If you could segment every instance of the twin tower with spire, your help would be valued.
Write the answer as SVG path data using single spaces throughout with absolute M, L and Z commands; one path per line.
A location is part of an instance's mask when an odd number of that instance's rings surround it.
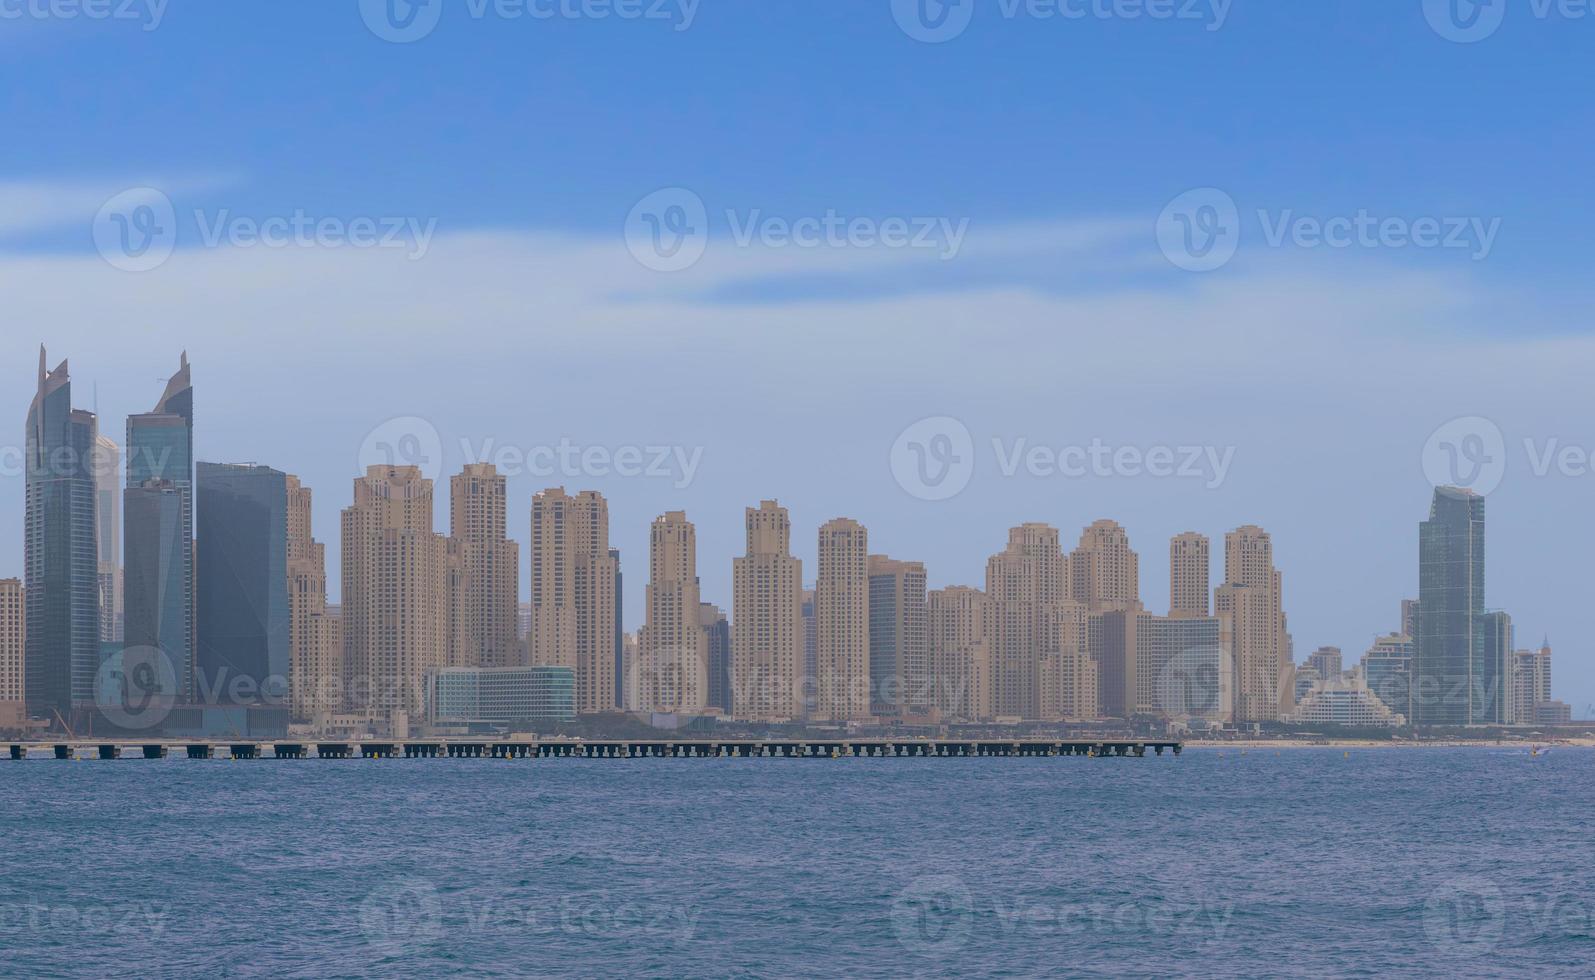
M 29 714 L 65 724 L 83 720 L 105 696 L 103 662 L 123 649 L 144 648 L 163 650 L 173 667 L 170 681 L 179 697 L 187 690 L 194 651 L 193 390 L 186 351 L 153 410 L 127 419 L 125 483 L 115 443 L 99 434 L 96 413 L 73 408 L 68 361 L 49 371 L 46 348 L 40 347 L 37 390 L 28 413 L 26 437 L 25 568 L 26 643 L 24 685 Z M 118 545 L 125 570 L 116 568 Z

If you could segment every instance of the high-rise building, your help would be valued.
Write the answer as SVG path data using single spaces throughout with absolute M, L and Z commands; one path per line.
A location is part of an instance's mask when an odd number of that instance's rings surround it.
M 1469 489 L 1442 486 L 1434 491 L 1429 519 L 1419 524 L 1419 594 L 1412 675 L 1410 721 L 1417 727 L 1482 723 L 1475 715 L 1476 699 L 1473 693 L 1476 682 L 1482 682 L 1485 647 L 1485 500 Z
M 802 591 L 801 610 L 803 626 L 803 663 L 800 687 L 803 717 L 812 717 L 817 709 L 818 646 L 815 613 L 815 589 L 811 587 Z
M 196 471 L 197 534 L 196 563 L 203 571 L 197 582 L 196 694 L 202 703 L 258 707 L 282 715 L 280 726 L 286 726 L 290 691 L 292 623 L 288 561 L 288 475 L 265 466 L 200 463 Z
M 624 679 L 627 675 L 624 663 L 624 587 L 624 578 L 621 566 L 621 551 L 611 547 L 607 553 L 614 563 L 614 579 L 615 677 L 615 706 L 625 705 Z M 529 613 L 528 615 L 528 634 L 529 632 Z
M 20 727 L 26 715 L 25 681 L 26 611 L 25 591 L 21 579 L 0 579 L 0 731 Z
M 1414 645 L 1410 636 L 1397 633 L 1379 637 L 1363 656 L 1361 666 L 1367 688 L 1382 702 L 1394 712 L 1407 716 L 1409 711 L 1410 676 Z
M 836 518 L 820 528 L 815 605 L 818 668 L 816 720 L 834 722 L 867 720 L 870 710 L 868 541 L 866 528 L 852 519 Z
M 1274 565 L 1271 537 L 1260 528 L 1246 525 L 1225 535 L 1225 584 L 1215 591 L 1215 610 L 1230 628 L 1226 643 L 1232 660 L 1235 721 L 1239 723 L 1272 722 L 1294 707 L 1294 664 L 1282 601 L 1281 575 Z
M 1101 674 L 1101 710 L 1104 715 L 1125 718 L 1141 715 L 1183 721 L 1196 716 L 1212 721 L 1229 721 L 1228 679 L 1220 676 L 1222 665 L 1222 623 L 1219 617 L 1160 617 L 1144 611 L 1112 611 L 1091 615 L 1089 647 L 1094 654 Z
M 957 586 L 929 592 L 927 596 L 927 626 L 934 673 L 936 706 L 946 718 L 968 722 L 990 720 L 993 716 L 990 649 L 987 621 L 989 602 L 984 592 L 970 587 Z
M 26 640 L 24 688 L 30 712 L 37 717 L 69 719 L 75 702 L 86 706 L 94 700 L 94 679 L 100 663 L 98 561 L 93 453 L 97 438 L 97 421 L 93 413 L 72 409 L 69 364 L 64 361 L 53 371 L 46 371 L 46 353 L 41 345 L 37 388 L 27 419 L 24 547 Z
M 733 559 L 732 664 L 730 675 L 733 714 L 740 719 L 769 722 L 796 720 L 804 716 L 804 677 L 814 677 L 804 658 L 813 649 L 812 596 L 802 591 L 802 562 L 791 554 L 791 527 L 788 511 L 772 499 L 745 509 L 745 554 Z
M 531 648 L 533 664 L 570 666 L 576 670 L 578 713 L 596 713 L 616 710 L 615 645 L 618 561 L 610 553 L 607 501 L 594 490 L 568 496 L 562 487 L 539 492 L 532 502 L 529 562 L 530 596 L 533 609 Z
M 343 706 L 344 655 L 340 621 L 328 607 L 325 545 L 313 538 L 313 492 L 293 476 L 286 476 L 288 545 L 287 558 L 290 613 L 289 676 L 292 719 L 304 722 L 312 720 L 317 714 L 337 711 Z
M 1171 618 L 1204 618 L 1210 615 L 1210 543 L 1207 537 L 1195 532 L 1185 532 L 1172 538 L 1170 544 L 1170 577 L 1171 593 L 1169 614 Z
M 1005 549 L 988 559 L 986 577 L 986 629 L 990 647 L 992 706 L 996 718 L 1041 718 L 1045 706 L 1040 691 L 1043 657 L 1062 648 L 1066 634 L 1063 624 L 1083 625 L 1086 603 L 1070 600 L 1070 570 L 1061 549 L 1058 530 L 1046 524 L 1028 523 L 1011 529 Z
M 621 688 L 625 699 L 620 706 L 627 712 L 638 712 L 642 710 L 641 697 L 641 686 L 639 680 L 640 640 L 638 633 L 628 632 L 621 636 L 622 655 L 621 670 L 625 681 Z
M 342 627 L 344 635 L 346 690 L 351 708 L 388 721 L 397 730 L 422 717 L 427 672 L 446 666 L 448 613 L 446 540 L 433 529 L 433 484 L 415 466 L 373 466 L 354 482 L 354 503 L 342 512 Z
M 476 462 L 451 479 L 450 582 L 450 610 L 448 666 L 500 668 L 521 665 L 522 658 L 517 633 L 517 598 L 519 586 L 519 547 L 507 537 L 507 502 L 506 479 L 490 464 Z
M 1069 556 L 1069 575 L 1071 596 L 1074 600 L 1086 605 L 1088 612 L 1140 609 L 1137 554 L 1131 549 L 1125 529 L 1112 520 L 1098 520 L 1083 530 L 1077 548 Z
M 1538 708 L 1542 705 L 1552 702 L 1551 681 L 1551 648 L 1547 639 L 1539 650 L 1519 650 L 1514 654 L 1513 709 L 1511 722 L 1517 724 L 1534 724 L 1539 721 Z
M 708 638 L 699 621 L 700 593 L 696 565 L 696 529 L 683 512 L 673 511 L 656 518 L 651 528 L 650 575 L 646 590 L 646 617 L 640 641 L 643 710 L 662 713 L 701 713 L 708 705 Z
M 1414 599 L 1403 599 L 1401 603 L 1401 625 L 1400 634 L 1410 637 L 1415 636 L 1417 627 L 1417 619 L 1419 607 L 1418 601 Z
M 897 719 L 927 715 L 932 707 L 929 686 L 931 679 L 928 628 L 926 618 L 926 571 L 923 563 L 895 560 L 885 556 L 873 555 L 867 558 L 869 601 L 869 666 L 871 693 L 871 713 L 877 717 Z
M 1343 672 L 1343 656 L 1340 648 L 1332 646 L 1322 646 L 1309 655 L 1306 663 L 1317 672 L 1318 677 L 1326 681 L 1333 680 L 1340 678 Z
M 137 617 L 146 627 L 145 635 L 135 638 L 123 631 L 127 647 L 157 647 L 172 663 L 179 681 L 179 698 L 191 697 L 197 639 L 195 620 L 194 515 L 194 394 L 187 352 L 182 353 L 178 372 L 170 378 L 160 399 L 150 412 L 127 418 L 126 487 L 133 491 L 145 490 L 149 494 L 136 514 L 129 508 L 130 496 L 124 499 L 124 560 L 130 570 L 137 564 L 147 581 L 152 568 L 161 570 L 159 592 L 147 588 L 140 592 L 139 602 L 159 601 L 160 608 L 124 609 L 127 620 Z M 166 518 L 171 501 L 157 505 L 152 496 L 169 492 L 176 493 L 176 524 Z M 154 519 L 159 515 L 160 528 L 135 526 L 135 520 Z M 153 633 L 147 630 L 150 624 L 159 624 Z M 130 604 L 133 598 L 125 593 L 124 602 Z M 176 565 L 166 575 L 168 563 Z
M 1491 611 L 1483 615 L 1484 645 L 1474 680 L 1470 687 L 1471 713 L 1474 724 L 1502 725 L 1511 723 L 1515 696 L 1512 688 L 1515 641 L 1514 629 L 1510 615 L 1503 611 Z
M 105 644 L 119 644 L 123 638 L 123 574 L 121 564 L 122 533 L 121 516 L 120 446 L 101 433 L 96 439 L 93 467 L 95 484 L 100 620 L 100 641 Z
M 191 608 L 188 591 L 191 554 L 185 534 L 184 507 L 189 495 L 167 480 L 152 479 L 124 491 L 125 600 L 124 647 L 155 667 L 155 674 L 139 688 L 172 702 L 188 701 L 194 697 L 194 659 L 190 652 L 193 634 Z
M 699 623 L 706 636 L 708 655 L 708 706 L 721 714 L 730 714 L 733 697 L 731 674 L 732 645 L 730 622 L 718 606 L 702 601 L 699 608 Z
M 524 648 L 530 637 L 532 614 L 532 605 L 527 602 L 520 602 L 518 606 L 518 636 Z

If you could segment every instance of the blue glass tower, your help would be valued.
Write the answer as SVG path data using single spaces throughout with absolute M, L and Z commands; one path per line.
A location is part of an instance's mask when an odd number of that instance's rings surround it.
M 1485 498 L 1468 489 L 1442 487 L 1435 489 L 1429 520 L 1420 523 L 1419 601 L 1410 691 L 1411 711 L 1409 718 L 1415 726 L 1458 726 L 1493 722 L 1480 689 L 1488 684 L 1484 582 Z
M 201 571 L 197 586 L 197 689 L 208 703 L 287 709 L 291 625 L 287 565 L 288 531 L 287 474 L 264 466 L 211 464 L 197 463 L 197 566 Z
M 41 345 L 37 391 L 27 418 L 24 549 L 26 630 L 24 678 L 28 708 L 33 715 L 62 723 L 70 718 L 74 705 L 92 705 L 94 681 L 99 662 L 99 607 L 93 453 L 97 437 L 97 420 L 92 413 L 72 409 L 69 364 L 64 361 L 53 371 L 46 371 L 46 352 Z
M 191 698 L 195 643 L 193 516 L 193 392 L 186 352 L 153 411 L 129 417 L 127 424 L 127 491 L 124 508 L 125 618 L 124 640 L 127 648 L 152 647 L 167 655 L 179 682 L 178 699 Z M 131 581 L 136 574 L 143 579 L 138 587 Z

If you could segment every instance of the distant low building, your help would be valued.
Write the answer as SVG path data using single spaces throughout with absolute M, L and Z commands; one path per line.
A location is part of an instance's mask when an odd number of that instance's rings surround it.
M 1547 640 L 1539 650 L 1519 650 L 1513 655 L 1512 688 L 1513 715 L 1511 720 L 1518 724 L 1539 724 L 1539 706 L 1551 701 L 1551 649 Z
M 1306 695 L 1296 709 L 1285 717 L 1286 723 L 1302 725 L 1328 725 L 1359 728 L 1397 728 L 1405 725 L 1406 719 L 1402 714 L 1392 711 L 1370 691 L 1359 673 L 1350 679 L 1322 680 Z
M 1294 702 L 1299 705 L 1312 689 L 1317 686 L 1322 678 L 1319 672 L 1315 667 L 1309 665 L 1296 668 L 1294 682 Z
M 1412 638 L 1406 634 L 1388 634 L 1379 638 L 1363 656 L 1361 668 L 1368 688 L 1391 710 L 1403 714 L 1408 713 L 1411 669 L 1414 646 Z
M 427 719 L 431 726 L 482 723 L 506 726 L 574 721 L 576 713 L 576 671 L 572 666 L 537 666 L 501 668 L 444 668 L 428 672 L 426 683 Z
M 1323 680 L 1338 680 L 1343 672 L 1343 656 L 1340 648 L 1331 646 L 1324 646 L 1311 653 L 1307 660 L 1307 666 L 1315 670 L 1319 678 Z
M 1554 700 L 1539 703 L 1535 709 L 1535 723 L 1543 725 L 1569 724 L 1572 720 L 1571 706 L 1561 700 Z

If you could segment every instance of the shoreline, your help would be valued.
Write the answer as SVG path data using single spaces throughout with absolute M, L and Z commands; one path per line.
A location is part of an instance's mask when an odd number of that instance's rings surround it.
M 1595 738 L 1552 738 L 1532 740 L 1451 739 L 1418 741 L 1404 740 L 1329 739 L 1314 741 L 1294 739 L 1268 739 L 1226 740 L 1190 739 L 1183 742 L 1184 750 L 1262 749 L 1412 749 L 1489 748 L 1529 750 L 1534 747 L 1581 748 L 1595 747 Z

